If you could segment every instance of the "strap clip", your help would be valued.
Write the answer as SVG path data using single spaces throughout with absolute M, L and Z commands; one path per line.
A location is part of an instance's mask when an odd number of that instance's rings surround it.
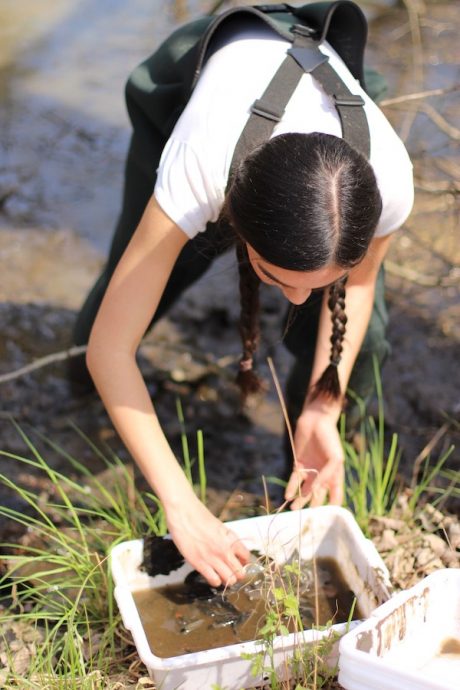
M 286 12 L 288 6 L 284 3 L 280 3 L 276 4 L 269 5 L 271 4 L 254 5 L 255 8 L 260 11 L 267 14 L 268 13 Z
M 292 26 L 291 30 L 293 34 L 297 34 L 304 37 L 314 39 L 318 37 L 318 32 L 314 29 L 310 27 L 300 24 L 296 24 Z
M 364 106 L 365 102 L 363 98 L 359 95 L 350 94 L 346 95 L 338 95 L 334 94 L 333 98 L 337 107 L 344 106 Z
M 252 104 L 251 108 L 251 112 L 266 119 L 276 122 L 280 122 L 284 111 L 280 113 L 268 107 L 259 99 Z

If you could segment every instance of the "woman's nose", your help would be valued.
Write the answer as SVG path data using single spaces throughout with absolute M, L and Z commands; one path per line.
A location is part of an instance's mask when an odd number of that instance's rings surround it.
M 294 288 L 290 287 L 288 288 L 283 288 L 282 291 L 284 295 L 292 304 L 296 305 L 300 305 L 304 303 L 308 298 L 311 294 L 312 290 L 307 288 Z

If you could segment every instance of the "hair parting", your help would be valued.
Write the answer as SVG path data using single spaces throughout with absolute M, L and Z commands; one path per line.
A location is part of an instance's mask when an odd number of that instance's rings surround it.
M 246 245 L 250 246 L 267 262 L 286 270 L 312 272 L 328 266 L 336 266 L 348 270 L 358 264 L 366 254 L 382 211 L 382 200 L 373 170 L 368 161 L 341 138 L 316 132 L 311 134 L 289 133 L 277 135 L 255 149 L 240 163 L 232 178 L 220 219 L 229 224 L 235 235 L 239 269 L 241 310 L 240 329 L 243 347 L 237 379 L 243 402 L 249 394 L 261 390 L 261 383 L 253 369 L 255 352 L 259 341 L 259 279 L 253 270 L 247 254 Z M 346 322 L 345 307 L 345 280 L 340 280 L 329 289 L 328 307 L 331 311 L 332 327 L 330 363 L 310 393 L 312 400 L 320 395 L 339 400 L 341 396 L 337 367 L 341 359 Z

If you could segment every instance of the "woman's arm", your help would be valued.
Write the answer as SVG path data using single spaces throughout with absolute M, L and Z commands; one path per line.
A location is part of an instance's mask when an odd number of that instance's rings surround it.
M 200 503 L 178 463 L 163 433 L 135 359 L 138 346 L 155 312 L 170 274 L 180 252 L 188 238 L 152 198 L 147 207 L 137 229 L 112 278 L 94 324 L 88 345 L 87 364 L 105 406 L 124 443 L 163 505 L 170 533 L 184 557 L 214 585 L 235 580 L 235 574 L 241 574 L 241 563 L 248 561 L 249 553 L 231 532 Z
M 330 400 L 320 396 L 311 402 L 307 393 L 303 409 L 297 423 L 294 441 L 297 461 L 297 466 L 288 483 L 286 490 L 286 499 L 293 499 L 292 508 L 300 508 L 308 502 L 313 506 L 322 504 L 329 493 L 329 503 L 340 505 L 343 501 L 344 469 L 344 454 L 337 427 L 344 399 Z M 391 235 L 373 240 L 363 261 L 349 272 L 346 288 L 346 307 L 347 323 L 342 355 L 338 370 L 341 390 L 345 392 L 368 326 L 374 302 L 375 285 L 378 272 L 391 240 Z M 332 331 L 330 312 L 327 306 L 327 295 L 325 295 L 322 306 L 314 361 L 309 389 L 311 390 L 329 363 L 330 349 L 330 338 Z

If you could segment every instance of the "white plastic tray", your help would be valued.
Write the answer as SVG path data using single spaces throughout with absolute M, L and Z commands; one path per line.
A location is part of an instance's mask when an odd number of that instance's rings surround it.
M 358 626 L 340 641 L 339 682 L 347 690 L 409 690 L 460 690 L 460 569 L 442 569 L 430 575 L 415 586 L 398 594 L 377 609 L 369 619 Z M 454 651 L 445 653 L 449 649 Z
M 332 557 L 339 563 L 344 578 L 356 595 L 360 609 L 366 617 L 380 604 L 388 599 L 391 586 L 386 568 L 374 546 L 363 534 L 350 512 L 342 508 L 331 506 L 292 511 L 272 516 L 263 516 L 226 523 L 234 532 L 244 539 L 246 545 L 270 556 L 280 563 L 285 562 L 296 548 L 303 560 L 318 557 Z M 140 570 L 143 554 L 143 542 L 138 540 L 119 544 L 111 551 L 111 568 L 115 584 L 115 596 L 125 627 L 131 631 L 137 650 L 149 673 L 161 690 L 172 690 L 178 688 L 182 690 L 210 690 L 213 684 L 231 688 L 245 688 L 264 682 L 264 677 L 255 678 L 250 675 L 250 661 L 242 658 L 242 654 L 253 654 L 261 651 L 260 643 L 253 641 L 167 658 L 160 658 L 151 651 L 131 592 L 181 582 L 191 568 L 187 564 L 167 576 L 161 575 L 152 578 Z M 275 665 L 281 675 L 286 667 L 286 660 L 298 644 L 308 644 L 326 635 L 327 631 L 311 631 L 279 637 L 274 641 Z M 331 628 L 338 633 L 345 632 L 346 624 L 339 624 Z

